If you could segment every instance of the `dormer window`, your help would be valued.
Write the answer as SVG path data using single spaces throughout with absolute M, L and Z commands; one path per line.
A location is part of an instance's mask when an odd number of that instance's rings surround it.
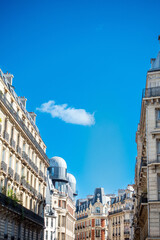
M 96 207 L 96 213 L 100 213 L 100 207 Z

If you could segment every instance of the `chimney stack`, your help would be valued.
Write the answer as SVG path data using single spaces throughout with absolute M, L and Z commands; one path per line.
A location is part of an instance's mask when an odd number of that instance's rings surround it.
M 36 117 L 37 115 L 33 112 L 29 112 L 30 115 L 34 122 L 35 124 L 36 122 Z
M 5 76 L 10 85 L 12 85 L 13 77 L 15 77 L 11 74 L 7 72 L 8 73 L 4 73 Z
M 24 97 L 19 97 L 20 100 L 25 108 L 26 110 L 26 103 L 27 99 Z

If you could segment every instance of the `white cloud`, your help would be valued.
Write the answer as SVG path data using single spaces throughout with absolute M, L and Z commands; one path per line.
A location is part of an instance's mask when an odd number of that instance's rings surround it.
M 55 101 L 48 101 L 47 103 L 43 103 L 40 108 L 38 108 L 36 109 L 42 112 L 50 113 L 53 118 L 58 118 L 68 123 L 80 125 L 89 126 L 94 125 L 95 123 L 94 113 L 92 114 L 85 111 L 87 110 L 83 109 L 76 109 L 72 107 L 68 107 L 68 105 L 67 104 L 57 105 L 56 106 Z

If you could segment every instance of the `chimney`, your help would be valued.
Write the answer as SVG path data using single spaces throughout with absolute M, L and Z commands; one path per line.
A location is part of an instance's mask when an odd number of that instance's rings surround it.
M 24 97 L 19 97 L 20 100 L 25 108 L 26 110 L 26 103 L 27 99 Z
M 33 112 L 29 112 L 30 115 L 34 122 L 35 124 L 36 122 L 36 117 L 37 115 Z
M 10 85 L 12 85 L 13 77 L 15 77 L 11 74 L 7 72 L 8 73 L 4 73 L 5 76 Z
M 151 68 L 155 67 L 154 66 L 154 65 L 156 58 L 151 58 Z

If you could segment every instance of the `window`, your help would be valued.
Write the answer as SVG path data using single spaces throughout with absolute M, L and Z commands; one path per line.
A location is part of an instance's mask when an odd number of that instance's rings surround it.
M 48 240 L 48 231 L 46 231 L 46 240 Z
M 65 240 L 65 235 L 66 234 L 62 233 L 62 240 Z
M 18 161 L 16 161 L 16 174 L 18 171 Z
M 157 159 L 159 163 L 160 161 L 160 140 L 158 140 L 157 143 Z
M 51 238 L 49 239 L 53 240 L 53 234 L 52 230 L 50 234 Z
M 96 223 L 95 221 L 96 226 L 100 226 L 101 224 L 101 219 L 96 219 Z
M 41 184 L 39 182 L 39 194 L 41 191 Z
M 12 168 L 12 155 L 10 155 L 9 162 L 9 167 Z
M 96 207 L 96 213 L 100 213 L 100 207 Z
M 51 227 L 53 227 L 53 218 L 51 218 Z
M 62 216 L 62 227 L 65 227 L 65 216 Z
M 23 144 L 23 151 L 25 151 L 25 141 Z
M 158 175 L 157 178 L 158 192 L 158 200 L 160 200 L 160 175 Z
M 46 218 L 46 226 L 48 226 L 48 218 Z
M 24 177 L 24 167 L 22 167 L 21 173 L 21 177 L 25 178 Z
M 62 201 L 62 208 L 65 209 L 66 207 L 66 202 L 64 201 Z
M 40 161 L 39 170 L 41 170 L 41 163 Z
M 6 162 L 5 161 L 5 149 L 3 147 L 2 156 L 2 161 Z
M 158 126 L 156 127 L 159 127 L 159 124 L 158 124 L 160 121 L 160 109 L 157 109 L 156 112 L 156 122 Z
M 100 237 L 100 230 L 96 230 L 96 237 Z

